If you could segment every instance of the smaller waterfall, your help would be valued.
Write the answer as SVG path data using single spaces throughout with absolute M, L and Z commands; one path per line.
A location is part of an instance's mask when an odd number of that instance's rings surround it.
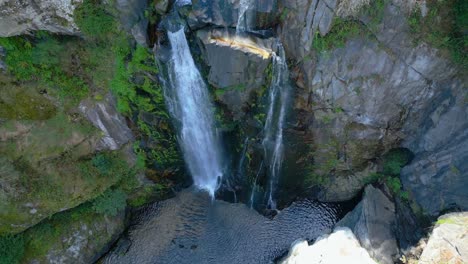
M 276 203 L 274 199 L 276 188 L 279 178 L 280 171 L 283 159 L 283 129 L 290 91 L 289 72 L 285 58 L 284 50 L 282 45 L 278 42 L 278 55 L 273 54 L 273 75 L 269 90 L 269 105 L 266 122 L 264 128 L 264 137 L 262 143 L 264 150 L 267 164 L 269 180 L 268 207 L 271 209 L 276 209 Z
M 249 205 L 252 210 L 254 203 L 255 193 L 257 190 L 257 183 L 258 177 L 263 167 L 263 160 L 260 164 L 260 165 L 255 178 L 252 186 L 251 197 L 250 195 L 249 204 Z
M 236 35 L 240 35 L 242 33 L 250 30 L 249 24 L 250 25 L 249 17 L 247 16 L 247 12 L 249 9 L 253 4 L 253 0 L 240 0 L 239 12 L 237 24 L 236 29 Z
M 187 164 L 195 185 L 200 188 L 206 190 L 213 196 L 219 185 L 223 172 L 221 159 L 221 145 L 214 124 L 212 108 L 207 88 L 195 64 L 191 54 L 183 28 L 175 32 L 168 32 L 168 36 L 171 46 L 171 59 L 168 64 L 168 74 L 169 80 L 165 88 L 166 101 L 171 115 L 180 123 L 179 142 L 183 151 L 185 160 Z

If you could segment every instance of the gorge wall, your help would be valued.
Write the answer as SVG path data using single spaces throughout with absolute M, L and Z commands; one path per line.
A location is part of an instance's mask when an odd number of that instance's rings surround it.
M 443 4 L 437 1 L 363 0 L 254 0 L 245 13 L 249 25 L 242 36 L 236 36 L 241 4 L 239 0 L 195 0 L 191 2 L 127 0 L 105 1 L 4 1 L 0 6 L 0 235 L 10 253 L 20 247 L 22 256 L 8 262 L 38 262 L 85 263 L 96 261 L 122 233 L 136 208 L 167 197 L 191 183 L 177 141 L 176 125 L 170 118 L 164 101 L 162 57 L 168 59 L 168 20 L 183 24 L 194 61 L 206 83 L 214 106 L 216 130 L 221 134 L 228 168 L 216 197 L 232 202 L 252 203 L 254 208 L 265 214 L 275 213 L 267 209 L 269 175 L 262 143 L 267 115 L 269 87 L 274 76 L 272 57 L 280 41 L 284 48 L 291 86 L 291 99 L 283 128 L 284 152 L 276 190 L 278 208 L 282 209 L 298 198 L 311 198 L 324 202 L 344 202 L 363 195 L 362 201 L 341 223 L 353 231 L 361 245 L 380 263 L 391 263 L 408 254 L 423 235 L 421 224 L 449 211 L 466 211 L 468 204 L 468 107 L 466 43 L 466 5 L 463 1 L 449 0 Z M 375 206 L 388 208 L 385 226 L 358 228 L 373 214 L 370 210 Z M 380 234 L 393 242 L 377 249 Z M 374 238 L 371 244 L 364 243 L 366 237 Z M 99 239 L 91 242 L 90 231 Z M 415 230 L 413 237 L 403 230 Z

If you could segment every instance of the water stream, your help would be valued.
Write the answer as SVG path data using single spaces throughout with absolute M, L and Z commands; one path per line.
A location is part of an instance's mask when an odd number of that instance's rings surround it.
M 240 0 L 239 12 L 237 24 L 236 29 L 236 35 L 238 35 L 242 34 L 242 33 L 250 30 L 250 21 L 247 12 L 252 5 L 253 5 L 253 1 L 251 0 Z
M 171 58 L 168 64 L 168 81 L 165 88 L 166 101 L 170 112 L 175 119 L 179 122 L 180 129 L 179 134 L 179 143 L 183 151 L 185 160 L 194 181 L 194 185 L 209 192 L 213 196 L 218 187 L 223 174 L 221 146 L 217 131 L 215 131 L 212 108 L 207 87 L 196 66 L 192 57 L 183 28 L 175 32 L 168 32 L 168 36 L 171 46 Z
M 289 72 L 285 57 L 283 46 L 278 42 L 278 55 L 273 54 L 273 74 L 269 90 L 269 106 L 266 120 L 264 128 L 264 137 L 262 143 L 264 149 L 266 162 L 268 170 L 269 183 L 268 202 L 268 207 L 271 209 L 276 209 L 275 194 L 280 175 L 283 158 L 283 130 L 290 92 L 289 76 Z

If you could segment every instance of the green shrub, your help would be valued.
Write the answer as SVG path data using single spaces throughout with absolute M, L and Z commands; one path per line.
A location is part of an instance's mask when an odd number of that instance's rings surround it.
M 466 33 L 468 29 L 468 2 L 463 0 L 448 0 L 444 1 L 430 0 L 427 4 L 429 12 L 425 17 L 422 17 L 420 10 L 416 9 L 408 18 L 408 22 L 411 32 L 415 38 L 415 43 L 425 42 L 439 49 L 447 51 L 453 60 L 464 68 L 468 68 L 468 36 Z
M 24 238 L 20 235 L 7 235 L 5 236 L 0 236 L 0 264 L 15 264 L 20 262 L 24 254 L 25 246 Z
M 333 22 L 331 30 L 324 36 L 321 35 L 319 31 L 317 31 L 312 45 L 314 49 L 318 52 L 322 52 L 337 48 L 343 47 L 348 39 L 355 37 L 365 32 L 362 30 L 362 26 L 359 22 L 351 20 L 346 20 L 339 18 L 335 18 Z
M 106 37 L 113 32 L 114 32 L 117 27 L 116 21 L 112 15 L 107 11 L 104 5 L 101 0 L 84 0 L 82 4 L 77 7 L 74 12 L 74 19 L 76 23 L 82 32 L 87 36 L 94 38 L 102 39 Z
M 397 176 L 399 175 L 402 168 L 404 166 L 411 160 L 411 156 L 412 156 L 411 152 L 405 149 L 393 149 L 384 155 L 383 160 L 383 173 L 388 175 Z
M 119 211 L 125 209 L 127 196 L 122 190 L 116 189 L 118 190 L 108 190 L 98 197 L 92 202 L 92 208 L 96 213 L 113 216 L 116 216 Z

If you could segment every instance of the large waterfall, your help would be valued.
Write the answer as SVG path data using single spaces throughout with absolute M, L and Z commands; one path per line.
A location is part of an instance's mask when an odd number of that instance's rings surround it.
M 289 76 L 289 71 L 286 63 L 284 50 L 282 45 L 278 43 L 278 54 L 273 54 L 273 74 L 269 90 L 269 105 L 266 122 L 264 128 L 264 137 L 262 143 L 265 153 L 265 157 L 268 170 L 269 182 L 268 207 L 272 209 L 276 208 L 275 196 L 276 186 L 278 183 L 280 171 L 283 159 L 283 129 L 290 91 Z
M 185 160 L 187 164 L 195 185 L 200 188 L 206 190 L 213 196 L 219 185 L 219 179 L 222 175 L 222 162 L 220 142 L 214 126 L 212 108 L 207 87 L 194 63 L 183 28 L 176 32 L 167 32 L 171 46 L 171 57 L 168 67 L 169 82 L 166 88 L 166 100 L 170 111 L 174 118 L 179 121 L 180 125 L 179 143 L 183 151 Z

